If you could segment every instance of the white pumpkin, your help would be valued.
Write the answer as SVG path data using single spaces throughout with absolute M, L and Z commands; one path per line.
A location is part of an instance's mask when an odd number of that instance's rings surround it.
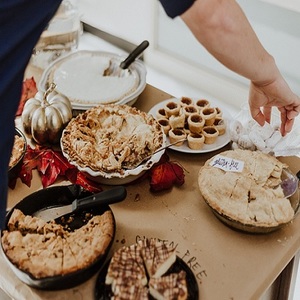
M 72 117 L 72 107 L 70 101 L 65 97 L 59 94 L 54 91 L 56 86 L 53 82 L 45 93 L 38 91 L 34 98 L 31 98 L 26 101 L 22 114 L 22 121 L 25 133 L 31 137 L 39 144 L 43 144 L 47 143 L 54 144 L 58 143 L 60 139 L 62 131 Z

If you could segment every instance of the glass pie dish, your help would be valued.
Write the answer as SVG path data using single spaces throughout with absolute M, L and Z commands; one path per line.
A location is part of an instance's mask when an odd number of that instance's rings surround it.
M 280 229 L 292 222 L 299 212 L 300 201 L 300 197 L 299 180 L 297 176 L 287 168 L 283 170 L 282 175 L 281 180 L 282 178 L 281 186 L 285 195 L 286 195 L 289 200 L 294 211 L 294 216 L 292 220 L 286 223 L 282 223 L 278 225 L 274 226 L 267 226 L 247 224 L 240 221 L 236 220 L 221 212 L 217 210 L 211 205 L 209 201 L 203 197 L 206 203 L 216 217 L 223 223 L 233 229 L 244 232 L 256 234 L 261 234 L 270 233 Z

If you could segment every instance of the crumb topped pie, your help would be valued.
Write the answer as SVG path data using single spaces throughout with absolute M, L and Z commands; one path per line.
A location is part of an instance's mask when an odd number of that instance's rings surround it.
M 95 107 L 79 115 L 69 122 L 62 135 L 61 144 L 63 153 L 68 159 L 72 163 L 81 168 L 87 167 L 94 171 L 104 172 L 104 174 L 111 173 L 123 173 L 125 169 L 133 169 L 145 159 L 150 156 L 157 150 L 163 146 L 164 136 L 162 129 L 158 122 L 152 116 L 140 111 L 136 108 L 125 105 L 108 104 Z
M 289 200 L 285 197 L 281 185 L 281 175 L 283 171 L 287 166 L 274 157 L 270 155 L 255 151 L 237 149 L 223 152 L 209 159 L 200 170 L 198 180 L 200 190 L 204 199 L 215 212 L 246 225 L 251 225 L 263 227 L 273 227 L 290 222 L 293 218 L 295 213 Z M 231 160 L 232 162 L 239 163 L 243 166 L 239 171 L 235 171 L 220 168 L 222 159 L 224 165 Z

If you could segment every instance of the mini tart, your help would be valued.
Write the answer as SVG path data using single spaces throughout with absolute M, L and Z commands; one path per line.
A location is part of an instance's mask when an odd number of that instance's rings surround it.
M 179 115 L 181 108 L 181 107 L 179 103 L 174 101 L 171 101 L 167 103 L 166 104 L 164 108 L 166 113 L 166 115 L 168 118 L 172 116 L 176 116 Z
M 182 106 L 191 105 L 193 104 L 193 100 L 191 98 L 187 97 L 182 97 L 180 100 L 181 107 Z
M 183 145 L 184 141 L 186 138 L 186 131 L 185 133 L 184 129 L 171 129 L 169 132 L 169 139 L 171 144 L 172 144 L 176 142 L 179 142 L 173 145 L 175 146 L 179 146 Z
M 169 120 L 166 118 L 162 118 L 158 119 L 158 122 L 161 126 L 165 134 L 168 135 L 169 132 L 171 128 Z
M 189 148 L 190 148 L 194 150 L 198 150 L 202 149 L 204 145 L 205 139 L 204 135 L 201 133 L 191 133 L 187 135 L 187 141 Z
M 205 126 L 202 131 L 203 134 L 205 138 L 205 144 L 213 144 L 216 140 L 219 135 L 219 133 L 217 129 L 213 126 Z
M 217 113 L 216 117 L 221 118 L 223 114 L 222 110 L 218 107 L 215 107 L 217 112 Z
M 208 100 L 204 99 L 200 99 L 198 100 L 197 100 L 195 104 L 196 104 L 197 108 L 198 106 L 201 111 L 203 108 L 210 107 L 210 102 Z
M 169 125 L 170 123 L 171 128 L 175 129 L 176 128 L 183 128 L 185 123 L 185 115 L 182 113 L 180 113 L 180 114 L 176 116 L 174 115 L 170 116 L 169 121 Z
M 185 118 L 187 118 L 192 114 L 199 113 L 199 111 L 198 107 L 197 107 L 194 105 L 185 105 L 187 106 L 183 106 L 183 112 L 185 116 Z
M 167 118 L 166 112 L 164 108 L 160 108 L 157 112 L 156 116 L 157 118 L 158 119 L 163 118 Z
M 216 108 L 210 107 L 205 107 L 207 108 L 203 108 L 200 112 L 200 115 L 204 118 L 206 127 L 207 126 L 209 126 L 213 125 L 215 119 L 217 114 L 217 112 Z
M 224 134 L 225 134 L 226 130 L 226 126 L 225 121 L 224 119 L 220 117 L 216 117 L 213 125 L 219 132 L 219 134 L 220 136 Z
M 191 114 L 188 118 L 187 121 L 190 132 L 195 133 L 200 133 L 202 130 L 205 124 L 205 120 L 204 119 L 200 114 L 196 113 L 193 113 L 195 114 Z

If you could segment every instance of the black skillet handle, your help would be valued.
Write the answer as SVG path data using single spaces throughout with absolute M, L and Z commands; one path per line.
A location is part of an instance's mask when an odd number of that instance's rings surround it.
M 96 207 L 99 206 L 104 206 L 123 201 L 126 197 L 127 195 L 127 191 L 125 187 L 121 186 L 117 186 L 108 190 L 103 191 L 99 193 L 91 195 L 87 197 L 81 199 L 77 199 L 72 202 L 72 211 L 75 211 L 79 209 Z

